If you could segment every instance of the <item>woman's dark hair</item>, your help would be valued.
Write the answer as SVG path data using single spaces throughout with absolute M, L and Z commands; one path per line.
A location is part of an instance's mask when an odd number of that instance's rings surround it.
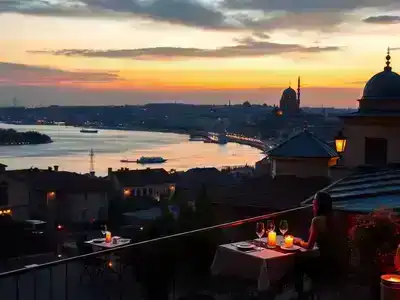
M 324 192 L 319 192 L 315 195 L 315 199 L 317 202 L 318 206 L 317 215 L 320 216 L 326 216 L 331 215 L 333 210 L 332 207 L 332 199 L 330 195 L 328 193 Z

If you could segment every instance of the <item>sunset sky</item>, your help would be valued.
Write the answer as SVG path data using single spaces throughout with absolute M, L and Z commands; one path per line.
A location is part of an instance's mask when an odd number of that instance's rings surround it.
M 8 105 L 15 96 L 20 105 L 140 104 L 149 102 L 226 103 L 230 100 L 234 103 L 246 102 L 278 104 L 281 91 L 291 83 L 296 84 L 297 76 L 301 75 L 304 88 L 302 102 L 306 106 L 356 107 L 365 82 L 375 73 L 383 70 L 387 46 L 392 48 L 392 63 L 394 71 L 400 70 L 400 33 L 400 0 L 140 0 L 0 0 L 0 105 Z

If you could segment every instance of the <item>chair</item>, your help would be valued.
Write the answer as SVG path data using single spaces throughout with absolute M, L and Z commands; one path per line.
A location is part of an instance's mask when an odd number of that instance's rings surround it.
M 93 282 L 96 277 L 103 275 L 104 271 L 104 267 L 105 261 L 101 258 L 93 256 L 88 256 L 90 257 L 85 257 L 82 259 L 83 263 L 83 271 L 80 276 L 80 282 L 82 282 L 82 280 L 85 275 L 89 277 Z M 92 253 L 92 247 L 89 245 L 84 243 L 84 240 L 80 239 L 79 238 L 76 242 L 79 254 L 79 255 L 83 255 L 87 254 Z

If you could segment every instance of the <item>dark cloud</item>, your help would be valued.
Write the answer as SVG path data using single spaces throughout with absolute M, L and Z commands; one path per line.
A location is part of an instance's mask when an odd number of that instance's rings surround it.
M 43 54 L 47 54 L 63 56 L 101 57 L 102 58 L 125 58 L 141 60 L 185 59 L 194 58 L 219 58 L 242 57 L 257 57 L 287 53 L 315 53 L 340 50 L 341 48 L 337 46 L 331 46 L 321 47 L 315 46 L 309 47 L 298 44 L 282 44 L 266 41 L 257 40 L 251 37 L 238 39 L 239 44 L 234 46 L 227 46 L 214 49 L 189 48 L 169 47 L 140 48 L 136 49 L 102 50 L 80 49 L 47 50 L 39 51 L 30 51 L 30 53 Z
M 254 18 L 250 17 L 247 15 L 240 15 L 240 23 L 246 28 L 251 28 L 255 30 L 273 31 L 279 29 L 287 29 L 310 30 L 319 30 L 326 31 L 333 30 L 335 26 L 341 24 L 347 17 L 347 15 L 343 13 L 328 12 L 310 13 L 303 12 L 299 13 L 286 12 L 270 17 Z
M 113 72 L 106 73 L 108 72 L 74 71 L 66 71 L 58 69 L 10 63 L 0 62 L 0 84 L 21 85 L 40 85 L 51 84 L 96 83 L 101 83 L 117 81 L 121 80 L 117 74 Z
M 333 29 L 347 17 L 346 12 L 359 8 L 368 7 L 389 7 L 400 2 L 397 0 L 382 0 L 378 1 L 364 0 L 306 0 L 302 1 L 286 0 L 224 0 L 216 1 L 207 5 L 204 1 L 198 0 L 65 0 L 61 1 L 45 0 L 0 0 L 0 12 L 13 12 L 45 16 L 107 17 L 112 18 L 119 16 L 137 16 L 159 21 L 209 29 L 252 30 L 260 32 L 286 28 L 302 30 L 316 30 Z M 253 13 L 258 11 L 258 17 Z
M 301 1 L 289 0 L 223 0 L 222 6 L 227 9 L 246 10 L 252 9 L 255 10 L 261 10 L 267 12 L 275 11 L 300 12 L 316 12 L 321 11 L 325 12 L 334 11 L 344 11 L 368 7 L 387 7 L 392 5 L 399 4 L 398 0 L 381 0 L 377 1 L 363 0 L 305 0 Z
M 212 28 L 232 28 L 236 27 L 228 22 L 223 12 L 194 0 L 113 0 L 66 0 L 60 4 L 56 4 L 43 0 L 13 0 L 4 2 L 0 0 L 0 12 L 15 12 L 24 14 L 56 16 L 79 16 L 87 17 L 91 16 L 102 17 L 130 16 L 134 15 L 155 20 L 186 25 L 195 27 Z
M 400 22 L 400 16 L 393 16 L 385 15 L 382 15 L 378 16 L 372 16 L 367 18 L 362 21 L 366 23 L 377 24 L 399 24 Z

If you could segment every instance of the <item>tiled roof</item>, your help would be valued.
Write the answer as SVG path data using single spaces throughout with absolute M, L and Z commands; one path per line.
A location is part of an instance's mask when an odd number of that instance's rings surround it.
M 218 203 L 235 206 L 247 206 L 267 208 L 273 210 L 279 210 L 297 207 L 306 199 L 311 196 L 317 191 L 322 189 L 330 184 L 330 179 L 325 177 L 299 178 L 295 176 L 277 176 L 274 178 L 266 175 L 261 177 L 250 178 L 244 181 L 219 192 L 213 202 Z
M 268 155 L 273 158 L 277 157 L 288 158 L 329 158 L 338 157 L 337 152 L 326 143 L 307 130 L 304 130 L 289 139 L 276 147 L 272 149 L 268 152 Z
M 334 207 L 339 210 L 366 212 L 381 208 L 400 209 L 400 168 L 389 168 L 359 171 L 339 181 L 327 189 L 326 192 L 332 196 Z
M 71 172 L 61 171 L 54 171 L 35 169 L 26 169 L 22 170 L 11 170 L 5 172 L 13 179 L 19 181 L 23 181 L 29 184 L 34 190 L 53 191 L 80 192 L 90 191 L 103 192 L 110 190 L 111 186 L 108 180 L 96 177 Z
M 122 186 L 131 186 L 133 187 L 138 186 L 143 186 L 151 184 L 156 184 L 173 183 L 176 181 L 175 176 L 170 174 L 164 169 L 160 168 L 161 169 L 153 169 L 133 170 L 125 169 L 114 171 L 113 174 L 117 179 Z

